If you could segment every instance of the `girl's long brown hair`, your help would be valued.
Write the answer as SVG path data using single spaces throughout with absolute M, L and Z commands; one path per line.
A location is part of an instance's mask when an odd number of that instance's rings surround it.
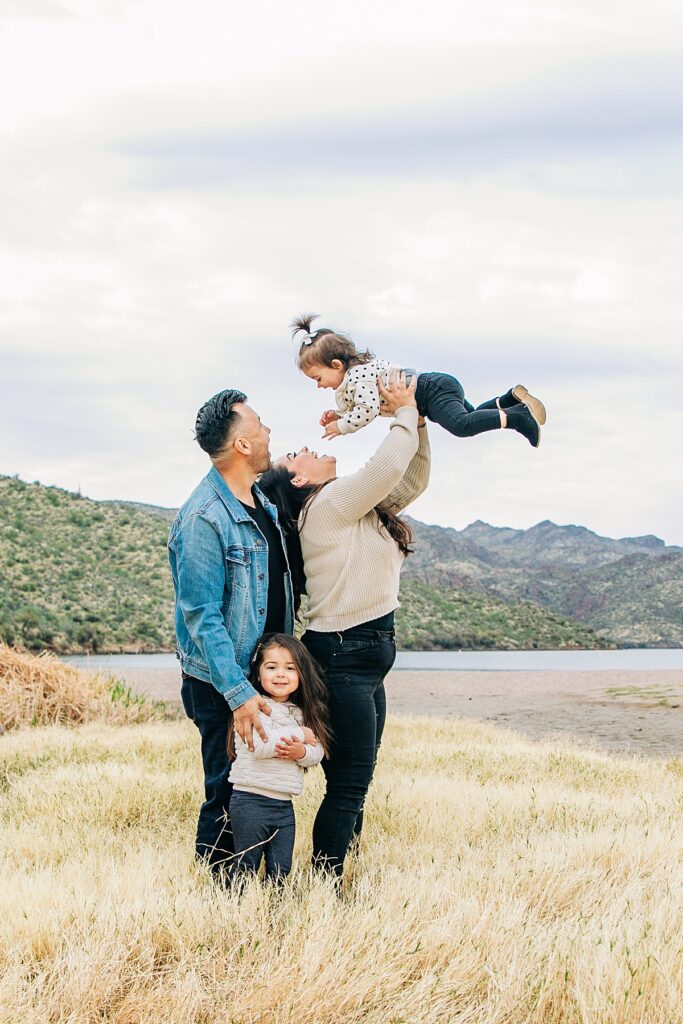
M 270 696 L 263 691 L 260 681 L 260 669 L 269 648 L 282 647 L 288 651 L 297 671 L 299 683 L 297 690 L 287 699 L 301 708 L 304 726 L 310 728 L 323 748 L 325 755 L 329 757 L 332 740 L 332 734 L 329 724 L 329 714 L 327 702 L 327 690 L 318 666 L 301 641 L 289 635 L 280 633 L 270 633 L 263 636 L 259 641 L 252 655 L 248 679 L 260 695 Z M 231 719 L 227 739 L 227 750 L 229 759 L 234 761 L 236 754 L 235 749 L 234 724 Z

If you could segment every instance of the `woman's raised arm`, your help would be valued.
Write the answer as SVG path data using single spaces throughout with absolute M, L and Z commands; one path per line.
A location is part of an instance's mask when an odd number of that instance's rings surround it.
M 396 415 L 388 434 L 373 457 L 357 472 L 334 481 L 325 488 L 318 501 L 331 503 L 342 520 L 349 523 L 359 520 L 387 497 L 400 483 L 418 449 L 418 413 L 415 401 L 415 379 L 408 387 L 402 373 L 399 380 L 392 378 L 391 384 L 382 391 L 387 410 Z
M 416 453 L 410 463 L 403 477 L 395 488 L 389 493 L 384 503 L 391 512 L 397 513 L 404 509 L 425 491 L 429 483 L 431 460 L 430 444 L 426 424 L 422 423 L 418 428 L 419 445 Z

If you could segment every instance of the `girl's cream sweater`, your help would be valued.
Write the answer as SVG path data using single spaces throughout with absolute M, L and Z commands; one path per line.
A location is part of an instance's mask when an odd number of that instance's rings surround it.
M 254 751 L 250 751 L 246 743 L 235 733 L 236 758 L 232 764 L 229 779 L 235 789 L 255 793 L 277 799 L 290 799 L 292 795 L 299 795 L 303 788 L 303 769 L 317 764 L 323 759 L 323 747 L 318 743 L 314 746 L 305 745 L 305 756 L 299 761 L 277 758 L 276 745 L 285 737 L 303 740 L 303 717 L 301 709 L 290 701 L 278 702 L 268 696 L 264 698 L 271 709 L 270 715 L 260 712 L 260 719 L 268 738 L 264 743 L 257 731 L 253 731 Z
M 300 520 L 300 535 L 306 575 L 309 604 L 307 615 L 309 629 L 320 632 L 341 631 L 382 616 L 398 607 L 399 576 L 403 558 L 397 544 L 380 525 L 374 506 L 381 503 L 395 512 L 402 510 L 425 490 L 429 479 L 430 451 L 426 427 L 417 428 L 418 412 L 414 406 L 400 408 L 390 426 L 389 434 L 373 457 L 356 473 L 331 481 L 317 494 Z

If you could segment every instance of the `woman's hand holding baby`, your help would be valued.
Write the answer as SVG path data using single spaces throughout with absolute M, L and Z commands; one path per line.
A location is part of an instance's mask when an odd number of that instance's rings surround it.
M 379 393 L 382 403 L 382 414 L 394 416 L 398 409 L 407 406 L 416 407 L 415 395 L 417 380 L 416 374 L 413 376 L 409 385 L 406 384 L 406 375 L 404 371 L 399 374 L 392 372 L 389 385 L 384 385 L 381 379 L 377 380 Z

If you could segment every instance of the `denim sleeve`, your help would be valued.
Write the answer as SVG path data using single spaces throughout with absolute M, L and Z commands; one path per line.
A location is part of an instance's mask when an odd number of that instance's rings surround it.
M 223 596 L 226 578 L 224 554 L 220 539 L 214 528 L 201 515 L 192 514 L 183 524 L 176 537 L 178 588 L 177 600 L 188 632 L 201 651 L 206 661 L 212 685 L 224 696 L 233 711 L 257 694 L 236 662 L 234 647 L 223 618 Z

